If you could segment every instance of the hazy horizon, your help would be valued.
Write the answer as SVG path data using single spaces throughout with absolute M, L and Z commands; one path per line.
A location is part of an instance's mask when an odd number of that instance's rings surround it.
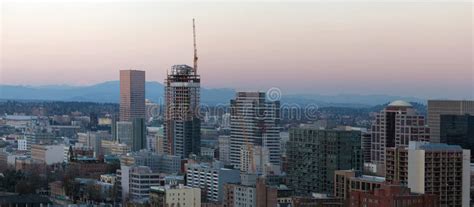
M 472 2 L 400 2 L 340 2 L 334 3 L 325 1 L 292 3 L 286 2 L 243 2 L 239 3 L 197 2 L 193 3 L 108 1 L 99 3 L 71 1 L 62 3 L 25 1 L 17 2 L 7 0 L 1 3 L 1 41 L 0 84 L 17 85 L 69 85 L 76 86 L 91 85 L 111 80 L 117 80 L 121 69 L 146 70 L 147 81 L 163 82 L 167 70 L 174 64 L 192 64 L 192 18 L 196 18 L 199 64 L 199 72 L 202 78 L 202 86 L 208 88 L 229 88 L 239 90 L 263 90 L 273 87 L 279 87 L 284 94 L 378 94 L 427 98 L 447 98 L 474 99 L 474 71 L 472 31 Z

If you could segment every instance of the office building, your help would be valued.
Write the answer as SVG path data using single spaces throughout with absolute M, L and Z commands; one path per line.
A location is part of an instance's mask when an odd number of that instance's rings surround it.
M 219 161 L 223 162 L 225 164 L 230 164 L 230 136 L 224 135 L 220 135 L 218 139 L 219 158 Z
M 144 149 L 146 149 L 146 127 L 144 118 L 135 118 L 132 122 L 132 133 L 133 131 L 131 150 L 134 151 L 138 151 Z
M 437 143 L 410 142 L 408 149 L 408 186 L 412 192 L 424 194 L 432 194 L 437 195 L 440 206 L 454 207 L 455 206 L 469 206 L 470 198 L 470 150 L 463 150 L 460 146 Z
M 120 70 L 120 121 L 132 121 L 136 118 L 141 118 L 145 119 L 145 71 L 133 70 Z
M 361 145 L 363 157 L 363 161 L 366 162 L 371 162 L 371 144 L 372 140 L 371 136 L 371 132 L 362 132 L 361 135 Z
M 228 207 L 239 206 L 243 206 L 268 207 L 272 207 L 277 206 L 277 188 L 266 185 L 264 177 L 258 177 L 254 174 L 250 174 L 242 173 L 241 176 L 241 183 L 228 183 L 224 185 L 224 191 L 223 206 Z
M 263 92 L 238 92 L 235 99 L 231 100 L 231 116 L 230 120 L 231 124 L 230 147 L 230 161 L 236 168 L 240 168 L 240 161 L 242 149 L 246 148 L 250 145 L 260 146 L 261 148 L 269 151 L 269 162 L 275 165 L 281 165 L 280 134 L 280 128 L 279 124 L 280 120 L 280 105 L 279 101 L 267 101 Z
M 64 161 L 64 145 L 41 145 L 35 144 L 31 146 L 31 158 L 33 162 L 38 163 L 50 165 L 52 164 L 61 163 Z
M 102 140 L 101 145 L 103 154 L 106 155 L 124 155 L 130 152 L 131 152 L 131 148 L 127 144 L 119 143 L 115 141 L 109 140 Z
M 435 143 L 440 142 L 440 127 L 441 115 L 463 115 L 467 114 L 474 115 L 474 101 L 470 100 L 428 100 L 428 125 L 430 128 L 430 141 Z
M 234 183 L 228 183 L 224 184 L 224 195 L 225 195 L 223 199 L 224 206 L 234 207 L 237 206 L 252 206 L 252 207 L 256 206 L 257 199 L 256 190 L 255 186 L 245 185 Z
M 76 143 L 76 145 L 66 146 L 64 148 L 64 162 L 68 162 L 71 160 L 79 158 L 93 158 L 94 156 L 94 149 L 91 147 L 81 145 L 83 144 Z
M 206 196 L 206 201 L 217 202 L 222 202 L 223 198 L 224 183 L 240 183 L 240 171 L 238 170 L 224 168 L 221 163 L 215 162 L 211 164 L 207 163 L 195 163 L 186 165 L 186 180 L 187 186 L 192 187 L 199 188 L 203 191 Z
M 120 143 L 125 144 L 131 147 L 133 144 L 133 123 L 128 121 L 118 121 L 120 122 L 116 122 L 116 128 L 115 126 L 116 131 L 115 135 L 116 137 L 116 141 L 118 141 Z
M 82 133 L 78 133 L 78 143 L 82 144 L 84 146 L 91 147 L 94 151 L 94 155 L 95 157 L 99 157 L 100 155 L 104 155 L 101 144 L 102 144 L 102 140 L 105 140 L 110 139 L 110 134 L 106 131 L 98 131 L 94 132 L 88 131 L 90 132 Z
M 230 113 L 224 113 L 223 115 L 222 113 L 220 127 L 223 129 L 230 129 L 230 117 L 231 117 Z
M 277 206 L 278 194 L 278 189 L 275 187 L 267 185 L 266 182 L 265 178 L 261 177 L 258 177 L 256 181 L 256 198 L 257 196 L 256 205 L 258 207 L 270 207 Z
M 399 147 L 408 146 L 409 141 L 429 141 L 429 128 L 425 124 L 425 119 L 423 115 L 419 115 L 410 103 L 398 100 L 391 103 L 385 108 L 381 112 L 377 113 L 371 127 L 371 159 L 372 163 L 377 165 L 377 171 L 380 171 L 383 176 L 385 172 L 384 168 L 386 157 L 386 148 L 391 147 Z
M 152 186 L 150 190 L 150 202 L 151 206 L 158 207 L 169 207 L 173 206 L 194 207 L 201 207 L 201 189 L 197 188 L 193 188 L 181 185 L 173 186 L 166 185 L 168 186 Z
M 462 148 L 474 151 L 474 115 L 469 115 L 441 115 L 440 122 L 440 139 L 441 143 L 444 143 L 452 145 L 458 145 Z M 474 159 L 470 159 L 474 161 L 474 160 Z
M 44 132 L 33 132 L 29 133 L 25 133 L 25 138 L 27 141 L 27 150 L 29 154 L 31 151 L 31 146 L 35 144 L 39 144 L 48 145 L 54 144 L 55 138 L 53 134 L 52 133 Z
M 298 195 L 309 195 L 312 193 L 333 194 L 334 180 L 334 172 L 337 170 L 361 170 L 363 165 L 361 147 L 361 131 L 337 130 L 323 130 L 307 128 L 294 128 L 290 130 L 290 139 L 288 143 L 287 155 L 288 159 L 288 179 L 289 187 L 295 190 Z
M 334 197 L 342 198 L 348 205 L 350 198 L 350 192 L 355 191 L 372 191 L 381 187 L 385 182 L 385 178 L 376 176 L 363 175 L 361 171 L 351 170 L 339 170 L 335 171 L 334 184 Z
M 116 181 L 119 186 L 121 186 L 120 190 L 122 196 L 122 200 L 128 200 L 132 201 L 134 200 L 149 199 L 150 193 L 150 187 L 160 185 L 160 177 L 159 173 L 154 173 L 149 167 L 143 166 L 133 166 L 121 165 L 121 168 L 117 172 L 117 179 Z
M 186 158 L 191 154 L 200 155 L 200 146 L 201 136 L 200 132 L 201 128 L 201 121 L 198 115 L 198 108 L 200 104 L 200 77 L 192 67 L 185 65 L 176 65 L 172 67 L 165 81 L 165 108 L 164 112 L 165 117 L 164 126 L 164 148 L 166 153 L 172 155 L 177 155 Z
M 181 163 L 181 159 L 179 156 L 175 156 L 164 154 L 160 154 L 146 150 L 140 150 L 142 151 L 133 152 L 128 154 L 121 157 L 122 164 L 129 165 L 145 166 L 149 167 L 153 172 L 171 174 L 175 174 L 180 172 Z
M 17 149 L 20 151 L 27 151 L 28 149 L 27 144 L 27 140 L 25 139 L 20 139 L 18 140 L 17 141 L 17 146 L 18 144 Z

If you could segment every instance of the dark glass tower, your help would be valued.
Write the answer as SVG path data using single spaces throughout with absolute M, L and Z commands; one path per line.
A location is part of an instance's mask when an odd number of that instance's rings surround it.
M 361 170 L 362 166 L 361 131 L 331 130 L 323 130 L 307 128 L 295 128 L 290 130 L 290 139 L 287 145 L 288 173 L 288 182 L 291 188 L 299 195 L 309 195 L 312 193 L 332 194 L 334 186 L 334 172 L 337 170 Z
M 474 152 L 474 116 L 465 114 L 467 115 L 440 115 L 440 143 L 446 143 L 452 145 L 459 145 L 464 149 L 468 149 Z M 471 162 L 473 159 L 471 154 L 471 156 Z

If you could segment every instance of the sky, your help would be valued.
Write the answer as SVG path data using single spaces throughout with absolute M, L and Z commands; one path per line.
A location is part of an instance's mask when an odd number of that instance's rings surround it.
M 160 1 L 23 1 L 5 0 L 0 2 L 1 11 L 0 84 L 23 85 L 49 85 L 54 84 L 89 85 L 111 80 L 119 80 L 119 69 L 134 69 L 145 70 L 147 80 L 162 82 L 171 66 L 177 64 L 192 64 L 193 55 L 192 34 L 192 18 L 196 18 L 199 67 L 203 88 L 234 88 L 238 90 L 263 90 L 273 87 L 279 88 L 283 94 L 380 94 L 410 96 L 425 98 L 451 98 L 474 99 L 473 22 L 473 3 L 469 1 L 334 1 L 326 0 L 291 3 L 286 1 L 215 1 L 211 2 L 195 1 L 164 2 Z

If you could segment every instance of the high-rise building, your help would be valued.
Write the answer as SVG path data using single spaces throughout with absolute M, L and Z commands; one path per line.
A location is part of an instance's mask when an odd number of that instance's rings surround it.
M 408 152 L 407 147 L 391 147 L 386 149 L 386 168 L 385 166 L 386 173 L 385 175 L 387 183 L 396 184 L 400 184 L 406 186 L 408 181 Z
M 423 115 L 418 114 L 411 104 L 404 101 L 397 100 L 391 103 L 384 109 L 381 112 L 377 113 L 371 127 L 371 159 L 372 163 L 377 165 L 378 168 L 384 168 L 386 157 L 386 148 L 393 147 L 408 146 L 409 141 L 429 141 L 429 128 L 425 124 L 425 119 Z M 376 169 L 383 175 L 385 170 Z
M 200 145 L 201 133 L 200 135 L 201 121 L 198 112 L 200 101 L 200 77 L 192 67 L 185 65 L 173 65 L 165 81 L 165 109 L 164 136 L 165 152 L 172 155 L 177 155 L 183 157 L 187 157 L 191 154 L 200 155 Z
M 231 100 L 231 116 L 230 121 L 231 125 L 230 146 L 230 161 L 235 167 L 240 168 L 241 154 L 243 148 L 248 148 L 249 145 L 256 145 L 269 152 L 269 162 L 278 166 L 281 164 L 280 135 L 280 128 L 279 124 L 280 120 L 280 101 L 267 101 L 263 92 L 238 92 L 235 99 Z
M 459 206 L 469 206 L 470 196 L 470 150 L 463 150 L 460 146 L 437 143 L 410 142 L 408 149 L 408 186 L 412 192 L 424 194 L 433 194 L 438 196 L 440 206 L 452 207 Z
M 474 152 L 474 115 L 469 115 L 441 115 L 440 124 L 440 139 L 441 143 L 446 143 L 452 145 L 459 145 L 464 149 L 468 149 Z
M 120 121 L 133 121 L 134 118 L 145 118 L 145 71 L 133 70 L 121 70 L 120 73 Z
M 474 100 L 428 100 L 428 125 L 430 128 L 430 141 L 435 143 L 440 142 L 440 125 L 441 115 L 463 115 L 467 114 L 474 115 Z
M 334 180 L 334 172 L 337 170 L 362 170 L 361 133 L 360 131 L 338 130 L 325 130 L 306 128 L 295 128 L 290 130 L 290 139 L 287 144 L 288 170 L 288 177 L 289 187 L 295 190 L 295 193 L 302 195 L 307 195 L 314 193 L 333 194 Z

